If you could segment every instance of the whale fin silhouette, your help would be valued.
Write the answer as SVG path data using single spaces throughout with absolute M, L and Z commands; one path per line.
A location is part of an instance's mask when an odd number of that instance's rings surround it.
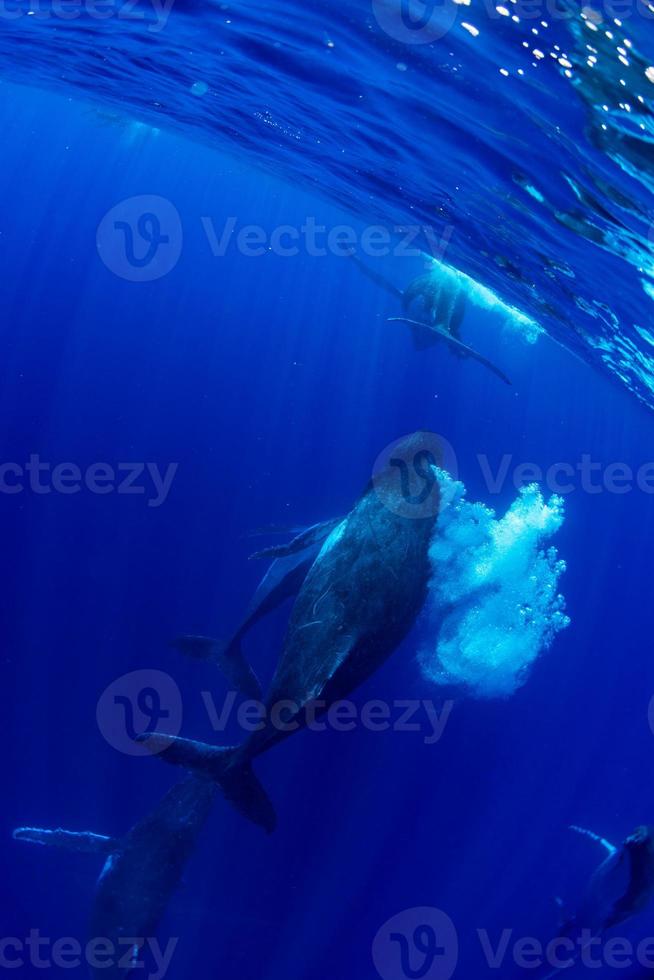
M 105 856 L 115 850 L 118 842 L 113 838 L 88 832 L 79 832 L 67 831 L 59 828 L 54 830 L 28 827 L 16 828 L 12 835 L 14 839 L 41 845 L 53 846 L 74 852 L 99 854 Z
M 220 787 L 226 799 L 230 801 L 239 812 L 269 833 L 276 828 L 276 815 L 271 802 L 253 770 L 250 762 L 240 762 L 237 757 L 240 747 L 219 747 L 200 742 L 158 733 L 140 735 L 138 739 L 154 754 L 159 755 L 165 762 L 180 766 L 194 772 L 209 775 Z
M 601 837 L 592 831 L 575 825 L 570 825 L 569 829 L 596 842 L 605 849 L 610 856 L 612 856 L 617 853 L 618 848 L 607 840 Z
M 262 691 L 258 678 L 243 653 L 238 636 L 227 644 L 208 637 L 185 634 L 175 638 L 171 644 L 175 649 L 192 658 L 216 663 L 228 679 L 243 696 L 259 701 L 262 699 Z
M 387 322 L 400 322 L 409 325 L 412 329 L 421 328 L 426 331 L 430 331 L 439 337 L 455 352 L 475 360 L 484 365 L 506 384 L 511 386 L 512 382 L 495 364 L 475 350 L 454 337 L 445 329 L 435 324 L 430 324 L 404 317 L 390 317 Z
M 342 522 L 342 518 L 338 517 L 312 525 L 302 530 L 289 542 L 285 544 L 267 547 L 250 555 L 248 560 L 275 559 L 286 557 L 300 553 L 324 542 L 335 527 Z

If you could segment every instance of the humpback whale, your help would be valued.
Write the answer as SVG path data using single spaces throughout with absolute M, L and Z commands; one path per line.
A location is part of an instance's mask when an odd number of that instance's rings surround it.
M 433 271 L 419 276 L 412 280 L 404 291 L 400 290 L 382 276 L 372 270 L 353 253 L 348 253 L 358 268 L 372 281 L 401 301 L 403 316 L 388 318 L 389 322 L 399 322 L 409 325 L 415 349 L 422 350 L 431 347 L 441 341 L 445 342 L 449 349 L 458 356 L 473 359 L 487 367 L 506 384 L 512 385 L 507 376 L 488 359 L 460 340 L 460 330 L 466 308 L 466 295 L 462 284 L 445 274 L 439 276 Z M 409 314 L 417 306 L 418 310 L 415 317 Z
M 573 826 L 573 830 L 591 838 L 601 845 L 606 853 L 606 857 L 593 874 L 580 907 L 564 926 L 568 930 L 583 927 L 599 933 L 619 924 L 643 909 L 654 896 L 654 826 L 640 826 L 617 847 L 587 830 Z
M 428 551 L 439 508 L 407 516 L 403 491 L 392 459 L 368 486 L 350 513 L 332 530 L 306 575 L 292 610 L 280 659 L 269 689 L 261 727 L 239 746 L 221 747 L 155 733 L 140 738 L 166 761 L 209 775 L 220 785 L 224 795 L 245 815 L 270 833 L 276 824 L 274 809 L 253 771 L 252 760 L 307 723 L 307 712 L 322 713 L 350 694 L 385 662 L 411 629 L 424 602 L 431 573 Z M 422 433 L 414 433 L 395 448 L 398 458 L 424 456 Z
M 423 321 L 430 325 L 438 326 L 444 332 L 457 341 L 460 337 L 460 328 L 465 314 L 466 304 L 465 292 L 460 282 L 455 282 L 445 275 L 439 276 L 433 272 L 414 278 L 402 295 L 402 304 L 405 314 L 417 303 L 421 308 Z M 413 329 L 414 341 L 419 349 L 431 345 L 436 341 L 424 339 L 420 331 Z M 415 321 L 411 321 L 410 325 L 416 326 Z
M 589 942 L 643 910 L 654 897 L 654 826 L 640 826 L 617 847 L 591 831 L 573 825 L 570 829 L 591 839 L 600 845 L 605 853 L 605 858 L 592 874 L 577 910 L 565 920 L 556 938 L 584 945 L 584 937 Z M 553 969 L 540 979 L 545 980 L 559 975 L 560 969 Z
M 94 977 L 115 980 L 125 977 L 133 968 L 144 965 L 139 957 L 144 941 L 151 942 L 170 899 L 177 886 L 210 810 L 216 791 L 216 784 L 202 775 L 191 774 L 173 787 L 153 811 L 133 827 L 123 838 L 113 838 L 93 833 L 23 827 L 14 831 L 13 839 L 101 855 L 105 860 L 96 888 L 89 928 L 90 938 L 109 940 L 115 952 L 110 966 L 103 959 L 103 965 L 92 970 Z

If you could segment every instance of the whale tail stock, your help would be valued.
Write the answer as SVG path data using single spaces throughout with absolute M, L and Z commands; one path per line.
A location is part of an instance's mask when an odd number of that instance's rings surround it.
M 273 805 L 253 770 L 251 762 L 238 760 L 239 746 L 219 747 L 200 742 L 159 733 L 143 734 L 139 738 L 151 752 L 170 764 L 177 765 L 199 774 L 209 775 L 219 786 L 225 796 L 240 813 L 269 833 L 276 828 L 276 816 Z

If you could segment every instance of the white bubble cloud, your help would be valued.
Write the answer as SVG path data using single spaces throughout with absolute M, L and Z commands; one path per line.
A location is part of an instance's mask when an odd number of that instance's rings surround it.
M 552 496 L 547 503 L 535 483 L 523 488 L 504 516 L 499 518 L 486 505 L 466 501 L 464 485 L 438 470 L 443 499 L 449 502 L 440 516 L 430 550 L 432 573 L 426 617 L 433 637 L 419 655 L 424 674 L 436 683 L 461 685 L 478 697 L 501 697 L 510 695 L 526 681 L 529 669 L 542 650 L 547 649 L 557 633 L 569 624 L 563 597 L 558 593 L 558 581 L 565 568 L 554 547 L 545 544 L 560 528 L 564 518 L 562 497 Z

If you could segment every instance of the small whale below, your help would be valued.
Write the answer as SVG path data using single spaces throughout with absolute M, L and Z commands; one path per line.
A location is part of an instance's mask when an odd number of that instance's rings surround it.
M 567 928 L 583 927 L 599 932 L 603 932 L 623 922 L 646 907 L 654 896 L 654 826 L 640 826 L 617 847 L 582 828 L 571 828 L 595 840 L 607 851 L 607 856 L 592 875 L 581 905 L 569 922 Z
M 252 768 L 253 759 L 307 723 L 307 710 L 319 701 L 322 714 L 332 705 L 348 696 L 386 661 L 411 629 L 425 601 L 431 570 L 428 551 L 437 516 L 437 506 L 423 516 L 405 516 L 404 501 L 391 460 L 384 471 L 376 475 L 348 515 L 331 531 L 306 575 L 292 610 L 280 659 L 266 698 L 264 724 L 239 746 L 216 746 L 157 733 L 142 735 L 141 740 L 167 762 L 211 775 L 220 785 L 225 797 L 247 817 L 271 833 L 277 823 L 274 809 Z M 414 433 L 395 447 L 396 456 L 409 459 L 424 453 L 423 433 Z M 273 708 L 285 704 L 284 717 L 273 721 Z M 431 460 L 433 468 L 441 461 Z
M 564 919 L 556 939 L 571 941 L 578 945 L 586 934 L 594 940 L 644 910 L 654 898 L 654 826 L 638 826 L 618 847 L 588 829 L 573 825 L 570 829 L 592 840 L 601 846 L 606 856 L 591 876 L 582 898 L 574 913 Z M 551 970 L 545 974 L 537 973 L 538 980 L 549 980 L 560 975 L 563 968 Z M 580 954 L 579 948 L 574 958 L 578 959 Z
M 146 951 L 157 959 L 172 956 L 177 940 L 159 945 L 154 937 L 171 898 L 179 884 L 185 867 L 211 809 L 217 788 L 214 782 L 201 775 L 192 774 L 174 786 L 154 809 L 123 837 L 113 838 L 93 833 L 25 827 L 17 828 L 13 834 L 15 840 L 61 848 L 74 852 L 96 854 L 105 859 L 96 887 L 89 927 L 89 941 L 101 939 L 110 943 L 113 953 L 103 953 L 102 966 L 90 966 L 94 980 L 123 980 L 131 971 L 145 966 L 140 955 Z

